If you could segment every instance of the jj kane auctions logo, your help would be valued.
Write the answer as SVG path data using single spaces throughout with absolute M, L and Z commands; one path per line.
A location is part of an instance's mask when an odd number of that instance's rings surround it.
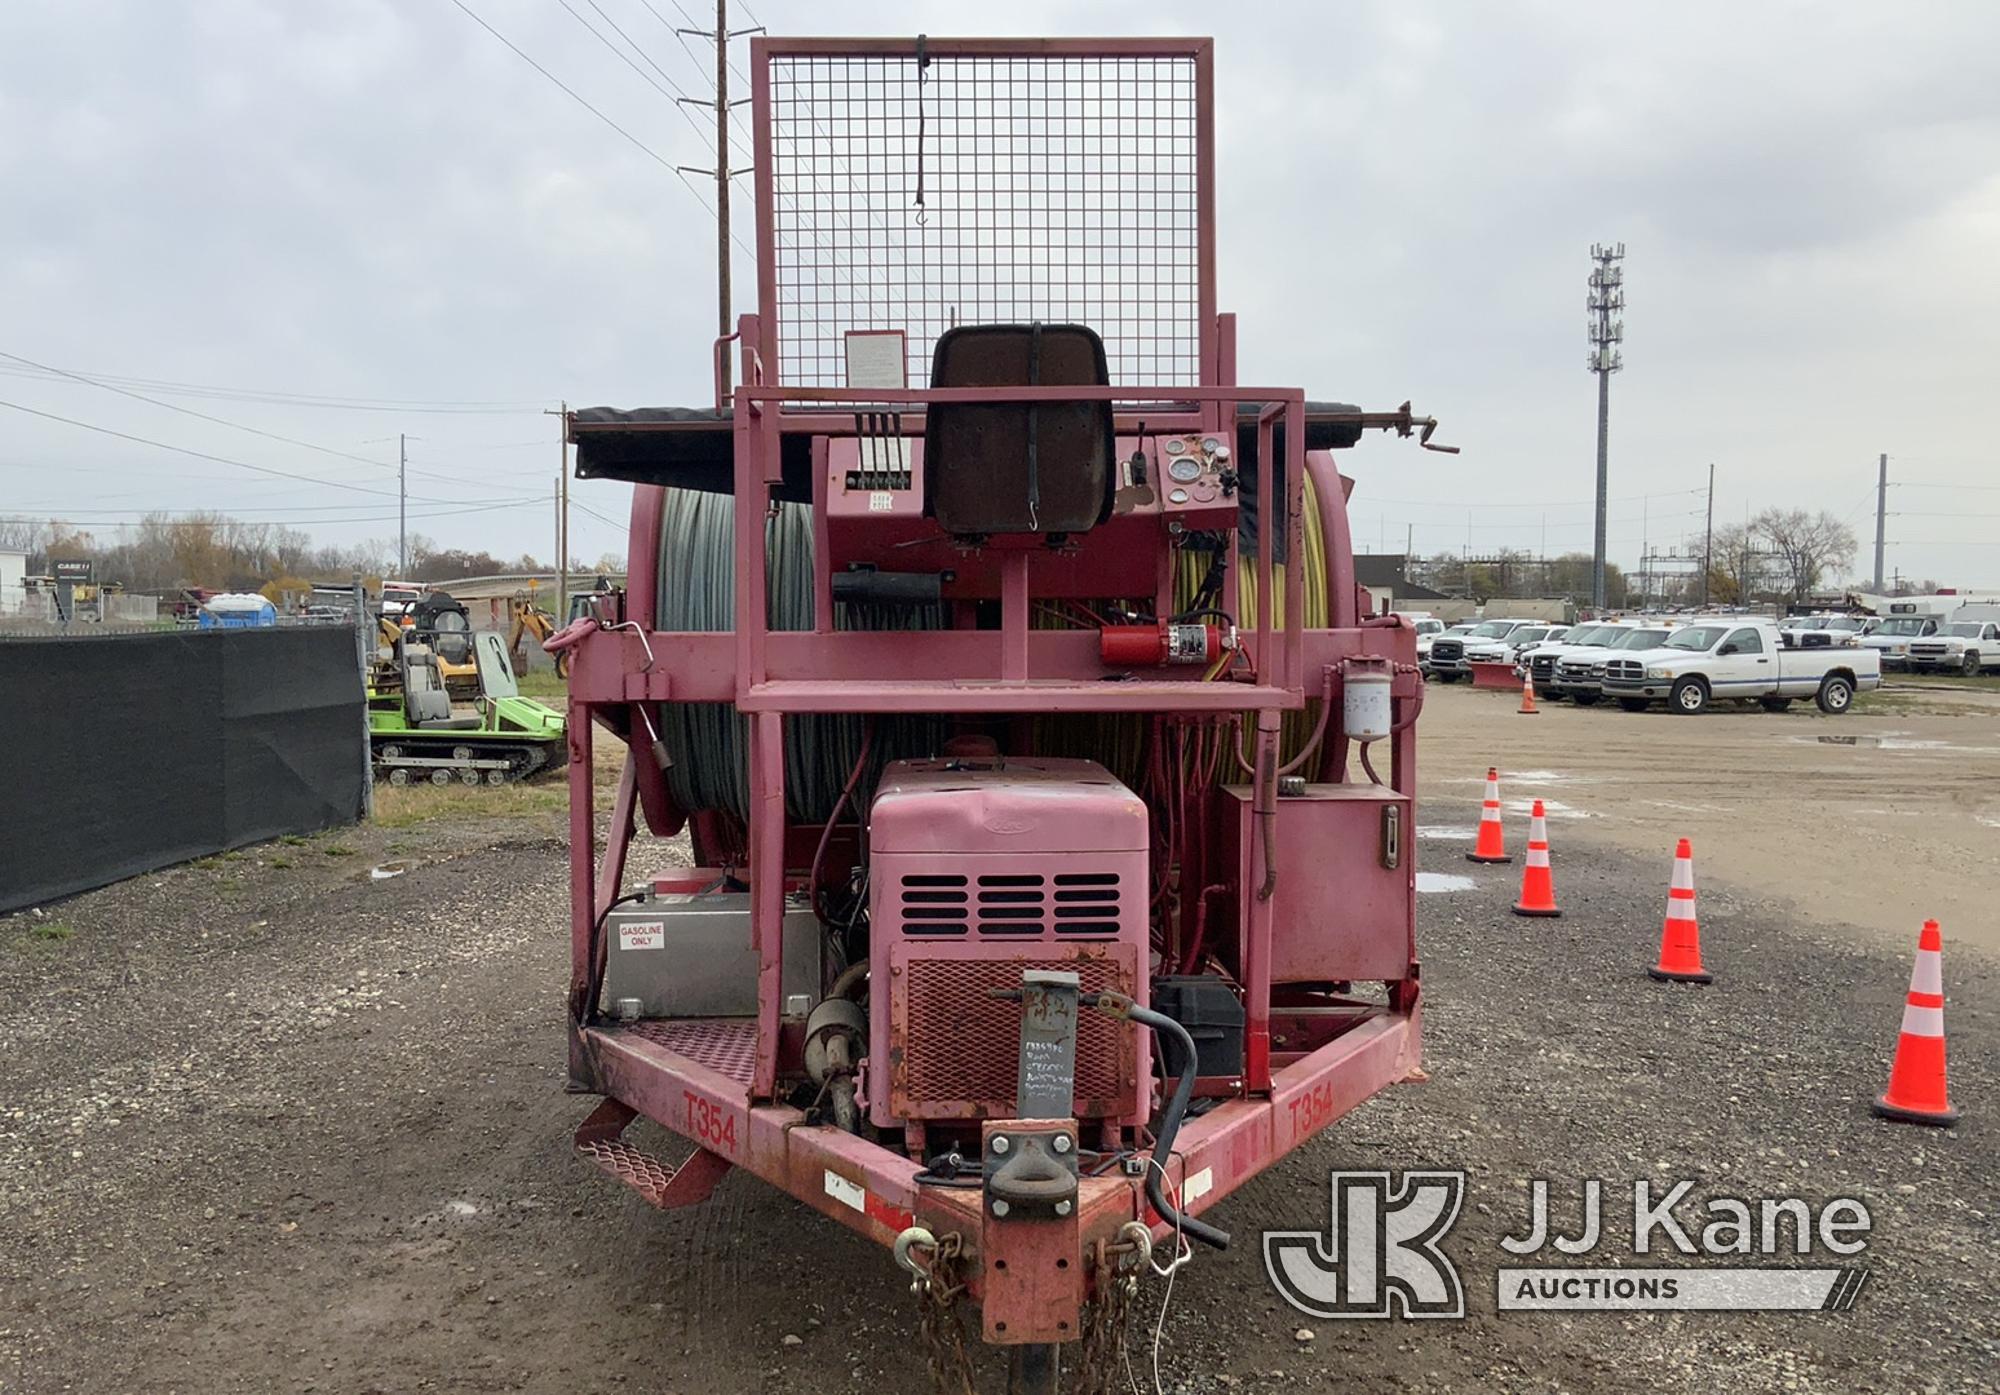
M 1672 1256 L 1678 1264 L 1499 1265 L 1496 1272 L 1497 1310 L 1846 1310 L 1869 1278 L 1865 1268 L 1781 1263 L 1810 1256 L 1817 1250 L 1845 1259 L 1863 1252 L 1873 1223 L 1864 1202 L 1843 1196 L 1816 1206 L 1800 1198 L 1711 1197 L 1698 1207 L 1689 1201 L 1695 1183 L 1681 1180 L 1663 1189 L 1643 1179 L 1631 1184 L 1631 1225 L 1622 1247 L 1635 1259 Z M 1326 1231 L 1269 1232 L 1264 1236 L 1266 1269 L 1277 1292 L 1299 1311 L 1321 1318 L 1462 1318 L 1465 1293 L 1457 1268 L 1439 1245 L 1458 1216 L 1465 1192 L 1464 1172 L 1410 1171 L 1397 1181 L 1387 1172 L 1331 1173 L 1331 1204 Z M 1557 1235 L 1550 1219 L 1550 1184 L 1535 1178 L 1528 1188 L 1528 1220 L 1522 1233 L 1502 1237 L 1500 1245 L 1511 1256 L 1591 1257 L 1605 1245 L 1604 1183 L 1596 1178 L 1584 1181 L 1575 1233 Z M 1757 1265 L 1715 1264 L 1732 1257 L 1757 1257 Z

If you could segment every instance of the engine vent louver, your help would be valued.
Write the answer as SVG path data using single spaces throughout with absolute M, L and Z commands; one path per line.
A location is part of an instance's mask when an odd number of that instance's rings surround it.
M 900 913 L 905 936 L 928 938 L 966 935 L 969 930 L 983 936 L 1038 936 L 1052 933 L 1065 939 L 1111 938 L 1117 936 L 1123 895 L 1122 878 L 1118 872 L 1057 873 L 1053 878 L 1028 873 L 986 874 L 973 879 L 961 875 L 907 874 L 900 881 Z

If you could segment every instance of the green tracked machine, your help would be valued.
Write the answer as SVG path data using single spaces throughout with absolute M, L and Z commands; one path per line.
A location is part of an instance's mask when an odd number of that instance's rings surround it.
M 459 636 L 433 636 L 427 631 L 407 630 L 392 645 L 389 664 L 375 667 L 393 669 L 393 679 L 371 681 L 368 700 L 374 778 L 398 786 L 429 780 L 430 784 L 500 784 L 526 779 L 554 763 L 565 739 L 565 714 L 537 700 L 521 696 L 503 636 L 484 630 L 465 638 L 477 691 L 466 694 L 458 684 L 449 689 L 440 663 L 439 642 Z

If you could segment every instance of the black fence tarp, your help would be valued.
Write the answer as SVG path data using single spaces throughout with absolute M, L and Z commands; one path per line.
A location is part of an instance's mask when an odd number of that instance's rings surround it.
M 0 797 L 0 911 L 33 905 L 156 868 L 279 836 L 350 823 L 361 817 L 366 774 L 363 696 L 353 632 L 343 627 L 0 640 L 0 724 L 9 752 L 5 795 Z

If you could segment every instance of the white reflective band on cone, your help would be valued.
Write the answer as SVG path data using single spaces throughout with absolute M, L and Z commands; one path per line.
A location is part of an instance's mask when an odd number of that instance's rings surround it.
M 1678 889 L 1693 890 L 1694 886 L 1692 866 L 1691 860 L 1677 858 L 1673 870 L 1671 886 Z
M 1940 951 L 1919 951 L 1913 970 L 1910 986 L 1911 991 L 1942 996 L 1943 990 Z
M 1531 844 L 1527 851 L 1526 865 L 1530 867 L 1541 867 L 1545 868 L 1550 866 L 1548 850 L 1544 847 L 1537 847 Z
M 1943 1008 L 1913 1005 L 1906 1005 L 1901 1031 L 1905 1035 L 1928 1037 L 1943 1037 Z
M 1670 896 L 1665 916 L 1666 921 L 1683 921 L 1692 923 L 1698 920 L 1695 898 L 1675 898 Z

